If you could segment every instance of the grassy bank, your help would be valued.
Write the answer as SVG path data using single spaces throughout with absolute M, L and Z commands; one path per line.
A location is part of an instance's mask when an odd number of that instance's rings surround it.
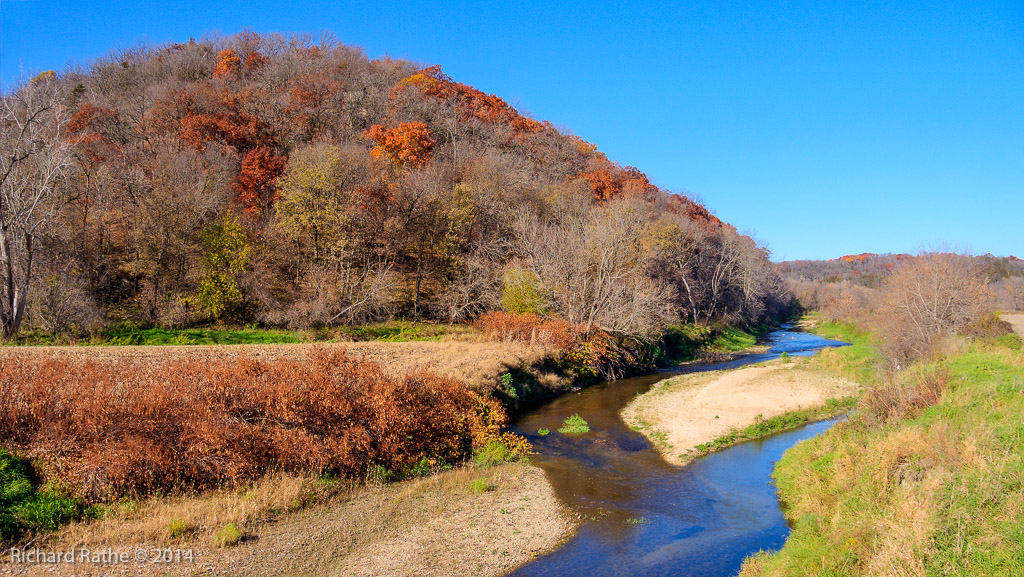
M 1019 338 L 1012 335 L 963 345 L 964 350 L 905 369 L 895 380 L 869 388 L 852 419 L 788 451 L 778 465 L 774 476 L 794 528 L 784 548 L 776 554 L 760 554 L 745 563 L 743 576 L 820 575 L 845 576 L 874 575 L 1024 575 L 1024 404 L 1024 359 Z M 848 347 L 819 362 L 826 370 L 865 375 L 872 365 L 872 350 Z M 851 327 L 822 327 L 821 332 L 847 330 Z
M 828 399 L 823 406 L 787 412 L 772 417 L 756 419 L 755 423 L 743 428 L 734 430 L 709 442 L 697 445 L 692 453 L 693 459 L 728 447 L 743 442 L 761 438 L 796 428 L 808 423 L 829 419 L 845 413 L 856 405 L 857 397 L 849 396 L 840 398 Z
M 395 320 L 377 323 L 306 330 L 291 330 L 264 328 L 254 326 L 234 327 L 226 326 L 180 329 L 160 327 L 142 327 L 130 324 L 108 326 L 90 335 L 56 335 L 34 332 L 22 333 L 2 344 L 12 346 L 149 346 L 176 345 L 234 345 L 243 344 L 254 345 L 373 341 L 390 342 L 435 341 L 450 335 L 469 335 L 476 333 L 469 325 L 454 325 L 402 320 Z

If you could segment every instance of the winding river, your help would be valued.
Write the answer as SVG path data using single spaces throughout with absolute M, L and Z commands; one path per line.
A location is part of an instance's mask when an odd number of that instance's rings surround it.
M 511 574 L 517 577 L 534 576 L 724 576 L 737 574 L 744 558 L 755 552 L 780 548 L 789 531 L 770 477 L 774 464 L 786 449 L 827 429 L 835 421 L 824 421 L 759 440 L 741 444 L 697 460 L 683 468 L 668 464 L 642 435 L 630 429 L 619 417 L 619 411 L 636 395 L 647 391 L 654 383 L 680 372 L 674 371 L 600 384 L 559 398 L 522 416 L 513 429 L 529 438 L 538 454 L 532 461 L 545 470 L 559 498 L 581 517 L 582 523 L 574 537 L 557 550 L 525 565 Z M 784 352 L 792 356 L 808 356 L 823 348 L 845 345 L 786 327 L 767 336 L 769 351 L 726 362 L 687 367 L 684 372 L 729 369 L 778 357 Z M 564 418 L 577 412 L 590 423 L 591 433 L 575 437 L 556 433 Z M 537 435 L 540 427 L 552 430 L 550 436 Z

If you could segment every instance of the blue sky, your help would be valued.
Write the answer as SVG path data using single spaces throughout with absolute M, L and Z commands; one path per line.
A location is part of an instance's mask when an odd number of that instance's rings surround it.
M 156 3 L 102 1 L 2 0 L 2 84 L 9 87 L 22 65 L 27 72 L 63 68 L 69 61 L 86 62 L 114 48 L 199 38 L 208 33 L 232 34 L 248 27 L 257 32 L 332 32 L 344 43 L 363 47 L 370 57 L 389 55 L 442 66 L 451 77 L 495 94 L 598 145 L 613 160 L 642 169 L 660 186 L 700 197 L 717 215 L 770 246 L 775 259 L 828 258 L 859 252 L 910 252 L 941 245 L 1024 258 L 1024 5 L 1023 1 L 926 2 L 838 1 L 640 2 L 478 2 L 338 3 L 219 1 L 197 9 L 197 3 L 168 0 Z

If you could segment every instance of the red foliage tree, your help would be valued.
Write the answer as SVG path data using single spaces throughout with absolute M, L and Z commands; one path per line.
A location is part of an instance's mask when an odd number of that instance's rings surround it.
M 238 200 L 247 211 L 258 214 L 267 209 L 274 201 L 272 185 L 283 172 L 285 164 L 284 157 L 274 152 L 279 146 L 269 127 L 257 117 L 242 110 L 240 96 L 226 89 L 217 89 L 205 83 L 173 93 L 155 106 L 153 125 L 159 129 L 176 132 L 180 139 L 199 150 L 203 150 L 211 143 L 218 142 L 234 148 L 240 159 L 240 170 L 233 184 Z
M 92 165 L 98 164 L 106 159 L 117 147 L 110 139 L 106 133 L 119 121 L 119 113 L 113 109 L 98 107 L 90 103 L 85 103 L 80 106 L 65 127 L 69 138 L 79 146 L 84 155 L 84 159 Z
M 289 102 L 285 112 L 295 124 L 301 127 L 307 139 L 312 141 L 322 134 L 328 125 L 328 118 L 336 114 L 341 107 L 342 84 L 324 76 L 307 74 L 295 77 L 290 83 Z
M 273 153 L 269 148 L 261 146 L 247 152 L 242 158 L 240 171 L 233 184 L 239 202 L 250 212 L 258 214 L 269 208 L 277 199 L 277 195 L 273 185 L 285 170 L 286 162 L 284 158 Z

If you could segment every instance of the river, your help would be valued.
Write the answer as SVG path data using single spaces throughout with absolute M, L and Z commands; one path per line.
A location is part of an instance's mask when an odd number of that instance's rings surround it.
M 725 362 L 701 365 L 641 377 L 603 383 L 557 399 L 522 416 L 512 428 L 529 439 L 538 454 L 531 461 L 544 469 L 559 498 L 583 519 L 577 533 L 559 549 L 533 561 L 510 574 L 517 577 L 534 576 L 693 576 L 710 577 L 736 575 L 745 557 L 760 550 L 773 550 L 782 546 L 789 531 L 771 480 L 772 467 L 786 449 L 829 428 L 835 420 L 810 424 L 795 430 L 737 445 L 680 467 L 667 463 L 644 436 L 630 429 L 619 417 L 619 411 L 635 396 L 648 390 L 654 383 L 679 373 L 726 369 L 777 358 L 784 353 L 794 356 L 809 356 L 821 349 L 846 344 L 793 330 L 788 326 L 767 336 L 768 351 Z M 592 432 L 578 437 L 556 433 L 564 418 L 577 413 L 589 422 Z M 537 434 L 542 427 L 552 431 L 547 437 Z

